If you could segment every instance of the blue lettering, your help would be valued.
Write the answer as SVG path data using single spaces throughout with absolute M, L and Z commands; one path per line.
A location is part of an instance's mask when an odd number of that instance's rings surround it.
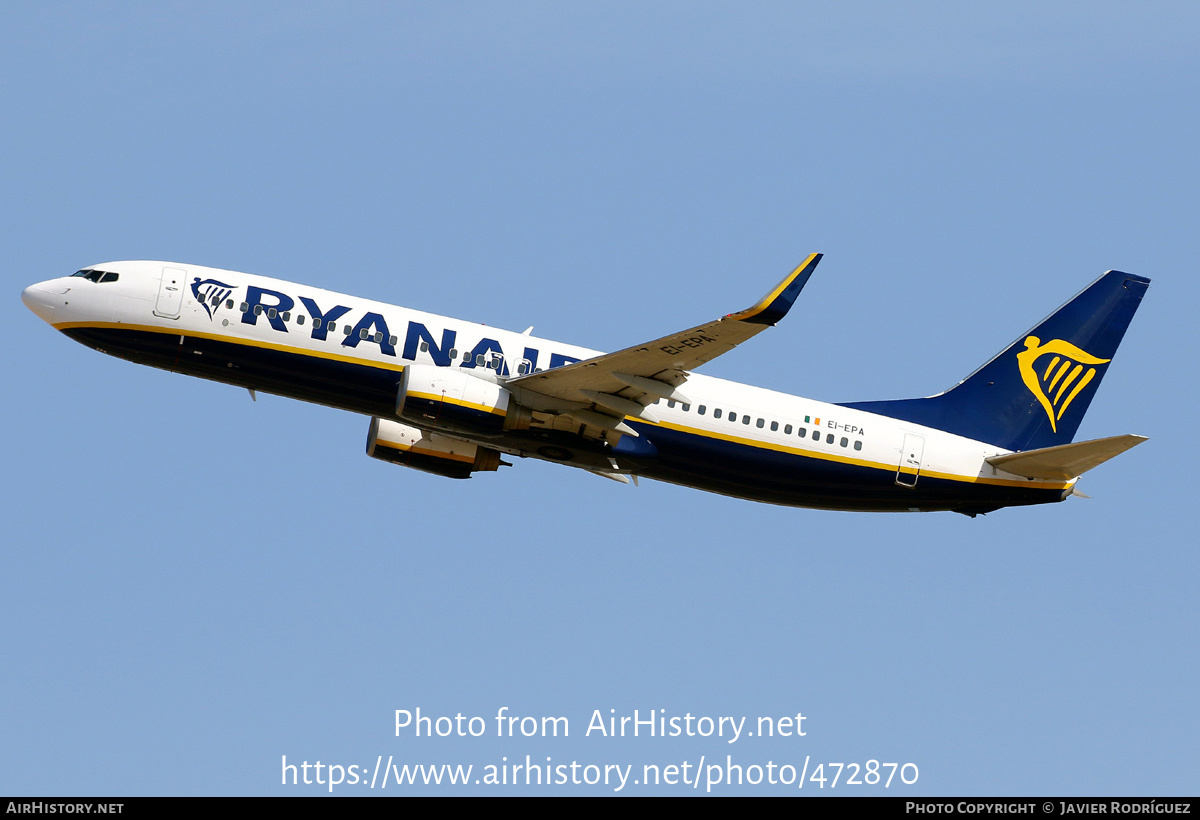
M 529 362 L 527 373 L 533 373 L 536 369 L 539 356 L 539 350 L 527 347 L 523 350 L 523 358 Z
M 410 360 L 415 360 L 420 342 L 425 341 L 429 347 L 428 351 L 436 366 L 451 366 L 449 351 L 454 347 L 456 336 L 456 331 L 448 329 L 442 331 L 442 341 L 440 346 L 434 339 L 431 333 L 424 325 L 414 321 L 410 321 L 408 327 L 403 353 L 403 358 Z
M 286 324 L 278 314 L 290 310 L 294 307 L 294 299 L 280 292 L 248 285 L 246 298 L 247 310 L 242 314 L 242 323 L 256 325 L 259 313 L 254 308 L 261 307 L 263 313 L 267 313 L 270 308 L 276 308 L 277 314 L 273 317 L 268 316 L 268 320 L 272 328 L 279 331 L 287 332 Z M 272 303 L 263 302 L 263 297 L 271 297 Z
M 386 355 L 392 356 L 396 355 L 395 347 L 390 342 L 388 329 L 384 318 L 378 314 L 368 312 L 361 318 L 341 344 L 355 349 L 360 341 L 367 341 L 379 344 L 381 352 Z M 376 343 L 376 335 L 381 339 Z M 362 331 L 366 331 L 366 339 Z
M 300 299 L 314 321 L 312 327 L 311 338 L 322 341 L 326 340 L 329 323 L 335 321 L 348 312 L 350 308 L 339 305 L 332 308 L 324 314 L 314 301 L 307 297 L 301 296 Z
M 556 353 L 552 353 L 550 359 L 550 363 L 549 367 L 552 369 L 565 365 L 581 361 L 580 359 L 562 354 Z

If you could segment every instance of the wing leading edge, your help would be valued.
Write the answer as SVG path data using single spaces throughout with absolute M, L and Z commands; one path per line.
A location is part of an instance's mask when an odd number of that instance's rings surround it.
M 551 370 L 517 377 L 508 381 L 508 385 L 560 401 L 580 404 L 581 409 L 566 412 L 588 423 L 636 436 L 628 426 L 620 423 L 626 415 L 654 421 L 644 406 L 660 398 L 689 402 L 685 393 L 678 389 L 685 382 L 689 371 L 725 353 L 781 320 L 791 308 L 823 255 L 815 252 L 809 256 L 764 297 L 751 307 L 696 327 L 616 352 L 598 356 Z

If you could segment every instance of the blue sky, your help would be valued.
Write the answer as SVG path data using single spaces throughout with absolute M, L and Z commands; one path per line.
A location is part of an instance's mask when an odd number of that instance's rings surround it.
M 0 596 L 0 792 L 36 794 L 318 794 L 326 787 L 281 786 L 281 761 L 367 766 L 379 760 L 481 766 L 516 761 L 659 766 L 732 758 L 736 765 L 913 762 L 920 779 L 889 794 L 1196 794 L 1198 761 L 1196 545 L 1192 532 L 1194 441 L 1200 12 L 1190 3 L 840 4 L 185 4 L 7 3 L 0 10 L 1 201 L 7 396 L 3 411 L 5 595 Z M 701 372 L 834 402 L 928 395 L 952 384 L 1108 268 L 1148 275 L 1154 282 L 1079 432 L 1081 439 L 1136 432 L 1151 440 L 1084 478 L 1088 499 L 985 516 L 848 514 L 770 507 L 646 481 L 637 489 L 535 461 L 461 483 L 368 460 L 365 418 L 137 366 L 92 352 L 53 332 L 19 303 L 23 286 L 105 260 L 166 259 L 270 275 L 601 349 L 617 349 L 748 306 L 811 251 L 827 256 L 787 320 Z M 607 738 L 583 735 L 594 712 L 634 713 L 674 716 L 806 716 L 804 738 Z M 487 718 L 485 738 L 395 736 L 395 710 Z M 568 717 L 570 738 L 495 738 L 498 708 L 515 715 Z M 525 786 L 372 790 L 345 784 L 336 793 L 518 793 Z M 534 794 L 612 793 L 602 784 L 529 787 Z M 795 787 L 745 784 L 713 793 L 794 793 Z M 881 794 L 879 787 L 839 785 L 835 793 Z

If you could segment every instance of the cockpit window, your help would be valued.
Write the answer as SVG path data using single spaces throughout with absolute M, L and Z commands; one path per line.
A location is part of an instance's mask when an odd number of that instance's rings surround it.
M 112 272 L 107 272 L 91 269 L 82 269 L 71 275 L 74 277 L 81 277 L 97 283 L 103 282 L 105 283 L 118 281 L 119 274 Z

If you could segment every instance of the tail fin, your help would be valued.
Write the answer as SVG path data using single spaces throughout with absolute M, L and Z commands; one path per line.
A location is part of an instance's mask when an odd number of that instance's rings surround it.
M 847 403 L 840 405 L 905 420 L 1017 451 L 1049 447 L 1070 443 L 1151 280 L 1119 271 L 1109 271 L 949 391 L 929 398 Z

